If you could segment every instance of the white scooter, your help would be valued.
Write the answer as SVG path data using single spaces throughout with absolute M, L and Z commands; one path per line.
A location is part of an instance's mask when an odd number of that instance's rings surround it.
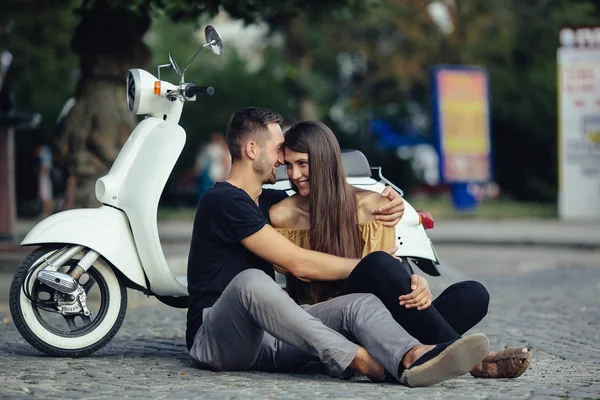
M 181 71 L 169 53 L 169 64 L 158 66 L 158 78 L 141 69 L 130 69 L 127 79 L 127 104 L 132 113 L 147 116 L 132 132 L 107 175 L 96 182 L 96 197 L 102 204 L 100 208 L 71 210 L 52 215 L 35 226 L 22 241 L 22 246 L 39 246 L 20 265 L 10 286 L 10 307 L 12 318 L 21 335 L 34 347 L 51 356 L 79 357 L 88 355 L 106 345 L 115 336 L 123 321 L 127 306 L 127 288 L 136 289 L 174 307 L 187 307 L 188 296 L 186 276 L 174 276 L 167 264 L 161 247 L 157 225 L 157 210 L 160 197 L 169 176 L 184 146 L 187 134 L 178 124 L 185 101 L 194 101 L 197 95 L 214 93 L 212 87 L 200 87 L 184 81 L 184 73 L 203 48 L 210 47 L 215 54 L 220 54 L 223 48 L 220 36 L 211 25 L 205 28 L 206 42 Z M 407 221 L 406 237 L 403 228 L 399 228 L 400 248 L 413 248 L 415 259 L 437 263 L 437 258 L 415 211 L 408 205 L 402 221 Z M 350 175 L 351 183 L 369 189 L 383 191 L 383 184 L 365 177 Z M 181 78 L 177 86 L 161 80 L 160 69 L 171 66 Z M 400 255 L 409 256 L 406 252 L 399 251 Z
M 220 54 L 223 48 L 221 37 L 211 25 L 205 28 L 206 42 L 181 71 L 169 53 L 169 64 L 158 66 L 158 79 L 142 69 L 130 69 L 126 83 L 128 108 L 135 114 L 148 116 L 137 125 L 127 140 L 107 175 L 96 182 L 96 197 L 102 204 L 100 208 L 70 210 L 53 215 L 43 220 L 30 231 L 20 245 L 41 246 L 30 254 L 21 264 L 14 277 L 10 289 L 10 308 L 13 320 L 23 337 L 36 348 L 49 355 L 74 357 L 87 355 L 101 348 L 109 342 L 121 326 L 127 307 L 127 287 L 136 289 L 174 305 L 187 305 L 187 277 L 175 277 L 167 265 L 160 243 L 157 226 L 157 211 L 159 199 L 169 176 L 183 148 L 186 138 L 185 131 L 178 125 L 185 101 L 195 101 L 197 94 L 213 95 L 213 87 L 200 87 L 184 81 L 184 73 L 203 48 L 210 47 L 215 54 Z M 165 67 L 172 67 L 181 79 L 177 85 L 160 80 L 160 70 Z

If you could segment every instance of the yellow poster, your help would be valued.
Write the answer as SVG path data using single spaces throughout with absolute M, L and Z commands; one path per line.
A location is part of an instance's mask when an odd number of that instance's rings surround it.
M 462 182 L 485 181 L 490 179 L 490 153 L 491 149 L 489 125 L 489 98 L 487 80 L 487 76 L 484 71 L 473 69 L 444 69 L 437 72 L 438 104 L 440 151 L 442 159 L 442 170 L 444 178 L 447 182 Z

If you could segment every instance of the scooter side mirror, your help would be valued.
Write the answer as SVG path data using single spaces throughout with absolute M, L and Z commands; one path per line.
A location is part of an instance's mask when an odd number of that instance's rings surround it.
M 171 65 L 171 66 L 177 74 L 177 75 L 181 76 L 181 72 L 176 61 L 175 60 L 172 55 L 170 51 L 168 54 L 169 61 Z
M 213 26 L 209 25 L 205 29 L 205 39 L 207 44 L 211 46 L 211 49 L 215 55 L 220 55 L 223 49 L 223 45 L 222 40 L 219 34 Z
M 182 71 L 181 76 L 183 76 L 190 65 L 195 59 L 203 48 L 210 46 L 214 54 L 219 55 L 223 49 L 223 45 L 221 37 L 218 33 L 215 28 L 209 25 L 205 29 L 205 36 L 206 44 L 202 45 L 190 60 L 185 66 Z

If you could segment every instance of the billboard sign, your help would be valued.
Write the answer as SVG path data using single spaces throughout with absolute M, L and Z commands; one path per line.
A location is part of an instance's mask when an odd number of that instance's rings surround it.
M 558 209 L 559 217 L 566 219 L 582 219 L 586 218 L 600 219 L 600 27 L 563 27 L 559 33 L 559 46 L 557 54 L 558 68 L 558 142 L 559 184 Z
M 484 182 L 491 180 L 491 147 L 489 86 L 487 72 L 481 68 L 465 66 L 439 66 L 433 70 L 433 110 L 434 132 L 440 157 L 440 175 L 446 183 L 455 183 Z

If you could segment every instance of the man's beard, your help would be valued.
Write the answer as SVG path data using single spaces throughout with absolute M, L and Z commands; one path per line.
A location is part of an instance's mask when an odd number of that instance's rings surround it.
M 271 174 L 263 183 L 266 184 L 275 184 L 277 181 L 276 174 L 276 170 L 273 170 Z
M 274 163 L 271 163 L 265 155 L 260 158 L 254 163 L 253 168 L 256 173 L 263 175 L 269 171 L 269 175 L 264 179 L 263 184 L 276 184 L 276 170 L 274 167 Z

